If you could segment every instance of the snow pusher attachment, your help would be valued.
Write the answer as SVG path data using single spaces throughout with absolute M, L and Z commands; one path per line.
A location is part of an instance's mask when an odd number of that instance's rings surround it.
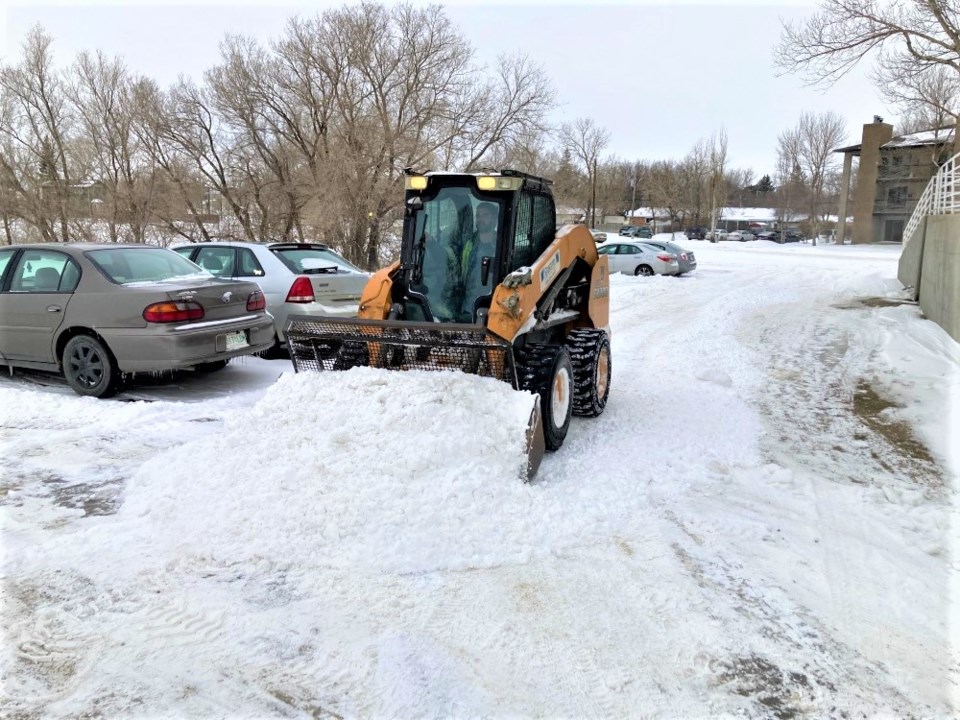
M 375 273 L 363 291 L 357 320 L 290 316 L 285 331 L 295 370 L 346 370 L 358 366 L 398 369 L 455 370 L 496 378 L 537 397 L 526 431 L 527 478 L 535 474 L 545 451 L 555 451 L 563 444 L 572 415 L 595 417 L 603 412 L 610 388 L 609 281 L 606 256 L 599 254 L 591 233 L 582 224 L 556 228 L 556 211 L 548 180 L 505 169 L 495 173 L 407 173 L 401 260 Z

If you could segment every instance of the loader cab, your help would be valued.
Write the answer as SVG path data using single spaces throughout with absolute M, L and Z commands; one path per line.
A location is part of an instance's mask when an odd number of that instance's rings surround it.
M 435 173 L 408 176 L 405 200 L 405 215 L 398 294 L 393 301 L 401 306 L 403 319 L 453 323 L 482 323 L 494 291 L 509 272 L 532 263 L 554 240 L 556 233 L 555 207 L 547 180 L 507 170 L 496 173 L 459 174 Z

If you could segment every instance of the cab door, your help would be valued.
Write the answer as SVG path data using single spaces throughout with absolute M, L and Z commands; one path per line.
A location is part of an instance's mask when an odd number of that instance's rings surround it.
M 65 311 L 80 278 L 80 268 L 67 254 L 56 250 L 28 249 L 21 252 L 12 269 L 7 267 L 0 295 L 0 353 L 7 359 L 35 363 L 55 364 L 54 337 L 63 320 Z

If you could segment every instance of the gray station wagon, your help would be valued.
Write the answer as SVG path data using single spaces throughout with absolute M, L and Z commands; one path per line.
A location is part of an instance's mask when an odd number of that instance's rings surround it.
M 0 366 L 30 368 L 64 373 L 69 385 L 79 394 L 105 398 L 119 391 L 124 374 L 194 368 L 208 371 L 223 367 L 230 358 L 260 352 L 274 345 L 273 317 L 265 310 L 265 298 L 256 283 L 221 280 L 171 250 L 141 245 L 96 244 L 33 244 L 0 248 Z

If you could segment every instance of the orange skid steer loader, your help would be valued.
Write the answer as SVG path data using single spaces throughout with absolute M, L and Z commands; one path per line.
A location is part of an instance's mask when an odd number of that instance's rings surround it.
M 582 224 L 556 228 L 556 211 L 549 181 L 515 171 L 407 174 L 401 259 L 373 275 L 364 290 L 356 320 L 291 315 L 285 331 L 295 370 L 345 370 L 358 366 L 394 369 L 452 369 L 497 378 L 538 396 L 526 433 L 527 479 L 535 475 L 544 453 L 562 447 L 572 415 L 595 417 L 603 412 L 611 386 L 608 259 L 598 254 L 592 235 Z

